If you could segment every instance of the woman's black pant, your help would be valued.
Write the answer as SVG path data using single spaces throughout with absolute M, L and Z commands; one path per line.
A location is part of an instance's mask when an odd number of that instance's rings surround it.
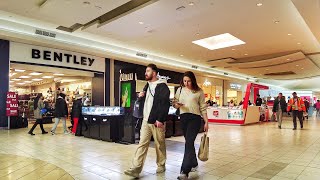
M 34 130 L 39 123 L 42 133 L 46 132 L 45 131 L 43 127 L 43 119 L 36 119 L 36 121 L 30 130 L 29 133 L 33 133 Z
M 201 116 L 189 113 L 185 113 L 180 115 L 180 119 L 184 136 L 185 138 L 185 151 L 183 161 L 181 168 L 181 173 L 188 175 L 192 168 L 198 166 L 198 163 L 195 149 L 194 144 L 194 142 L 200 129 L 201 125 Z

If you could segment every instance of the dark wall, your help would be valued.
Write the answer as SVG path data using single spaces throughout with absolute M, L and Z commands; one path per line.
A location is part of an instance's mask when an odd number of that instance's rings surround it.
M 138 65 L 136 64 L 119 61 L 115 60 L 114 63 L 114 81 L 115 105 L 118 106 L 119 106 L 120 97 L 119 92 L 119 87 L 120 69 L 121 71 L 121 72 L 126 74 L 129 73 L 136 73 L 137 75 L 137 79 L 140 80 L 144 80 L 145 78 L 145 74 L 146 66 L 142 65 Z M 180 84 L 181 78 L 182 80 L 183 73 L 182 73 L 171 71 L 160 69 L 159 68 L 159 72 L 161 76 L 169 76 L 171 79 L 168 80 L 168 83 Z
M 97 105 L 104 106 L 104 86 L 104 74 L 96 73 L 95 73 L 93 78 L 92 81 L 92 105 Z
M 9 56 L 9 41 L 4 40 L 0 40 L 0 62 L 1 60 L 0 70 L 1 74 L 0 75 L 0 127 L 6 127 L 8 126 L 7 122 L 6 111 L 6 94 L 9 90 L 9 67 L 10 63 Z
M 110 97 L 110 88 L 111 90 L 110 84 L 111 86 L 110 81 L 110 70 L 111 72 L 110 65 L 110 59 L 106 58 L 105 61 L 105 95 L 104 93 L 105 99 L 105 106 L 110 106 L 110 98 L 114 98 L 112 97 Z

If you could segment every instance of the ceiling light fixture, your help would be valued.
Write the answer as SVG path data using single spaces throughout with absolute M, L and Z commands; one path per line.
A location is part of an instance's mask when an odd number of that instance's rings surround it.
M 280 21 L 276 20 L 273 22 L 276 24 L 280 23 Z
M 298 67 L 300 65 L 295 65 Z
M 181 54 L 180 56 L 182 57 L 185 56 Z
M 260 3 L 255 4 L 259 7 L 260 7 L 264 4 Z
M 84 1 L 83 4 L 86 5 L 90 5 L 91 3 L 87 1 Z
M 25 72 L 25 70 L 17 69 L 14 70 L 17 72 Z
M 30 75 L 34 76 L 41 75 L 43 73 L 34 72 L 29 74 Z
M 270 69 L 265 69 L 268 71 Z
M 296 44 L 301 45 L 301 43 L 299 42 Z
M 52 74 L 55 76 L 64 76 L 64 74 L 56 73 L 57 74 Z
M 194 41 L 191 42 L 195 44 L 211 50 L 219 49 L 239 45 L 245 44 L 245 42 L 228 33 L 223 33 L 225 34 L 222 34 L 206 38 Z
M 15 83 L 19 85 L 24 85 L 26 83 Z
M 32 83 L 32 81 L 24 81 L 24 83 Z
M 287 61 L 290 61 L 292 59 L 288 58 Z
M 22 79 L 14 78 L 16 79 L 11 79 L 14 81 L 20 81 Z
M 43 76 L 42 78 L 46 79 L 55 78 L 53 76 Z
M 289 36 L 293 35 L 289 33 L 288 36 Z
M 32 79 L 32 81 L 40 81 L 44 79 L 42 79 Z
M 232 49 L 232 51 L 235 51 L 237 49 Z
M 30 78 L 30 76 L 20 76 L 19 78 L 25 79 Z
M 246 56 L 249 54 L 244 54 Z
M 303 70 L 305 68 L 300 68 Z

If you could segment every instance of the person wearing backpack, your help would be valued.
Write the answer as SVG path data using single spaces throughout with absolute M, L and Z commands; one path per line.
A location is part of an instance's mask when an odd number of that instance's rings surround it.
M 133 159 L 131 168 L 124 171 L 125 174 L 132 177 L 137 178 L 142 171 L 147 154 L 152 135 L 153 136 L 155 145 L 157 158 L 156 157 L 157 164 L 157 168 L 156 173 L 163 173 L 166 169 L 165 165 L 166 161 L 165 127 L 165 122 L 166 122 L 170 106 L 170 91 L 166 83 L 166 80 L 158 79 L 158 70 L 157 66 L 153 64 L 149 64 L 146 69 L 145 76 L 148 82 L 144 88 L 144 91 L 139 94 L 139 98 L 143 103 L 143 120 L 141 129 L 139 145 L 138 146 Z
M 180 174 L 178 177 L 179 180 L 183 180 L 188 179 L 189 173 L 196 170 L 198 166 L 198 163 L 194 145 L 194 142 L 200 130 L 202 118 L 204 119 L 204 131 L 208 133 L 208 127 L 207 106 L 205 102 L 205 96 L 203 91 L 198 85 L 194 73 L 190 71 L 184 72 L 183 78 L 181 82 L 181 87 L 178 89 L 173 103 L 175 108 L 180 109 L 180 119 L 182 126 L 183 133 L 185 140 L 185 149 L 183 161 L 181 167 Z

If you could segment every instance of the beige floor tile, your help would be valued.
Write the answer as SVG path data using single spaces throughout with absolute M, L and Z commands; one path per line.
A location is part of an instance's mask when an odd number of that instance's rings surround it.
M 222 178 L 221 180 L 243 180 L 247 178 L 247 176 L 237 175 L 239 174 L 232 174 L 234 173 L 230 174 Z

